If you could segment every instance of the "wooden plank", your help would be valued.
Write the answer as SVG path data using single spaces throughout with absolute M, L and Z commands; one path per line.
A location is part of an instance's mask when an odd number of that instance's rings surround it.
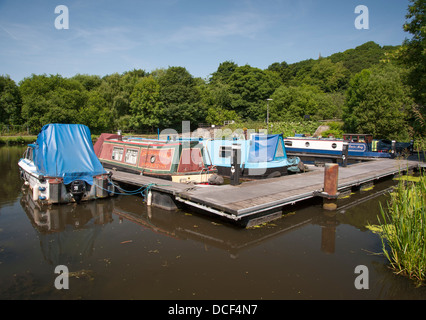
M 188 200 L 195 205 L 200 205 L 238 217 L 274 208 L 313 197 L 316 191 L 322 191 L 324 176 L 324 168 L 315 168 L 312 172 L 290 175 L 277 178 L 246 182 L 236 186 L 227 185 L 219 186 L 195 186 L 171 182 L 166 180 L 117 171 L 113 172 L 112 180 L 133 184 L 138 186 L 151 185 L 154 190 L 171 194 L 184 200 Z M 367 182 L 376 180 L 382 177 L 389 176 L 405 170 L 420 166 L 417 161 L 403 161 L 388 159 L 377 160 L 355 164 L 339 168 L 338 188 L 341 190 Z
M 324 169 L 309 173 L 305 173 L 266 180 L 248 182 L 238 186 L 223 186 L 216 190 L 202 190 L 196 189 L 192 190 L 187 193 L 180 193 L 181 197 L 221 210 L 238 215 L 247 214 L 250 210 L 254 211 L 264 209 L 282 204 L 283 205 L 311 197 L 315 191 L 321 191 L 323 186 Z M 355 186 L 368 181 L 373 181 L 381 177 L 394 174 L 408 167 L 418 166 L 417 162 L 398 161 L 389 159 L 382 159 L 380 160 L 361 163 L 339 168 L 339 189 L 344 189 L 350 186 Z
M 188 189 L 188 185 L 173 182 L 168 180 L 156 178 L 148 176 L 140 175 L 119 171 L 112 171 L 112 180 L 114 181 L 131 184 L 139 187 L 151 185 L 154 190 L 161 191 L 167 193 L 174 194 L 175 192 L 179 192 L 184 191 Z

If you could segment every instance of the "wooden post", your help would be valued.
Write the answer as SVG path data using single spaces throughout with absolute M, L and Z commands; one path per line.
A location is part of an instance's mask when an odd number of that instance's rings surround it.
M 339 165 L 332 163 L 325 163 L 324 180 L 324 187 L 323 191 L 324 195 L 323 200 L 323 208 L 331 211 L 337 209 L 338 185 L 338 175 Z

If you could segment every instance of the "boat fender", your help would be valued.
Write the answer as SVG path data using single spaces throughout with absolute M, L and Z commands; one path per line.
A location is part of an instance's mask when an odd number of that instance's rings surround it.
M 275 171 L 271 173 L 267 176 L 267 178 L 271 178 L 280 177 L 281 175 L 282 174 L 278 171 Z
M 213 174 L 213 175 L 209 177 L 208 182 L 209 184 L 214 185 L 220 185 L 224 183 L 224 179 L 223 177 L 219 175 Z
M 305 166 L 303 162 L 301 161 L 300 160 L 297 166 L 300 171 L 300 172 L 304 172 L 305 170 Z
M 33 190 L 33 201 L 37 201 L 39 196 L 39 191 L 37 187 L 34 187 Z

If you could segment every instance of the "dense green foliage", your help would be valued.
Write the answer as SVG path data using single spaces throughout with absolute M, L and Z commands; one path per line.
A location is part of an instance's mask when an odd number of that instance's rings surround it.
M 292 123 L 333 119 L 343 119 L 345 131 L 372 133 L 375 137 L 406 140 L 425 134 L 424 112 L 425 46 L 424 1 L 411 0 L 412 4 L 408 10 L 407 23 L 403 28 L 414 37 L 397 47 L 381 46 L 372 42 L 323 58 L 305 60 L 296 63 L 276 62 L 264 70 L 247 65 L 240 66 L 230 60 L 221 63 L 208 79 L 194 78 L 184 67 L 172 67 L 152 71 L 136 70 L 104 76 L 78 74 L 68 79 L 58 75 L 31 75 L 17 84 L 6 75 L 0 77 L 0 125 L 21 125 L 35 135 L 44 124 L 56 122 L 87 124 L 94 133 L 119 130 L 146 133 L 169 128 L 180 131 L 182 121 L 190 121 L 192 131 L 201 123 L 221 125 L 226 121 L 265 123 L 269 111 L 269 121 Z
M 426 136 L 426 130 L 425 122 L 426 116 L 426 110 L 425 106 L 426 102 L 426 23 L 426 2 L 423 0 L 410 0 L 411 4 L 406 15 L 407 21 L 404 26 L 404 30 L 411 35 L 411 39 L 406 39 L 400 49 L 395 55 L 397 59 L 408 72 L 406 80 L 411 89 L 411 95 L 416 103 L 412 105 L 410 124 L 414 127 L 414 129 L 419 136 Z
M 407 118 L 409 109 L 413 103 L 409 96 L 409 89 L 403 85 L 402 79 L 403 77 L 402 70 L 390 64 L 383 67 L 375 67 L 370 69 L 366 69 L 357 74 L 351 79 L 347 95 L 346 107 L 344 116 L 345 124 L 350 132 L 365 133 L 370 133 L 377 138 L 390 139 L 402 138 L 409 141 L 409 134 L 407 126 Z
M 426 280 L 426 240 L 425 236 L 426 230 L 426 179 L 423 174 L 416 183 L 411 183 L 401 180 L 396 190 L 392 193 L 386 208 L 381 208 L 381 224 L 377 227 L 373 226 L 369 226 L 371 230 L 376 230 L 382 238 L 383 252 L 394 270 L 399 274 L 405 275 L 417 281 L 418 285 L 423 285 Z

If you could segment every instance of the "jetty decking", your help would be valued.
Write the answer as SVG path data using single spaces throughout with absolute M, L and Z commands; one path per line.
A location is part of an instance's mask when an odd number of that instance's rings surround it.
M 313 171 L 269 179 L 245 182 L 237 186 L 228 185 L 216 186 L 202 186 L 181 184 L 140 175 L 136 175 L 117 171 L 113 171 L 112 180 L 138 186 L 145 186 L 150 185 L 150 189 L 161 194 L 169 196 L 172 202 L 180 203 L 236 221 L 249 217 L 257 217 L 279 211 L 286 206 L 301 201 L 316 197 L 323 189 L 324 183 L 324 168 L 314 167 Z M 338 191 L 346 190 L 409 170 L 418 168 L 420 164 L 416 161 L 381 159 L 351 165 L 346 167 L 339 167 L 338 178 Z

